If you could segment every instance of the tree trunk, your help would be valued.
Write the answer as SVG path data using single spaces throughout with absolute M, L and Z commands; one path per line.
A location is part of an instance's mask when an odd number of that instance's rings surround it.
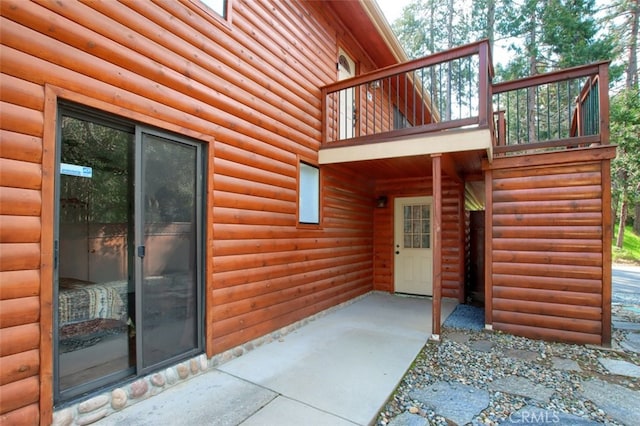
M 636 233 L 636 234 L 640 235 L 640 202 L 637 202 L 635 206 L 634 225 L 633 229 Z
M 622 200 L 620 216 L 619 226 L 616 244 L 617 247 L 621 249 L 624 243 L 624 235 L 625 225 L 627 217 L 627 199 L 626 194 L 622 193 Z
M 531 12 L 530 21 L 528 46 L 527 46 L 529 58 L 529 75 L 532 76 L 537 75 L 537 65 L 538 61 L 537 48 L 537 35 L 536 31 L 537 23 L 537 15 L 534 1 L 534 6 Z M 536 120 L 535 113 L 536 109 L 535 88 L 531 87 L 527 89 L 527 107 L 526 116 L 528 132 L 528 143 L 533 143 L 537 141 L 536 132 Z
M 447 108 L 445 112 L 446 121 L 450 121 L 452 118 L 453 98 L 452 93 L 452 62 L 449 62 L 447 66 L 447 74 L 448 72 L 447 81 L 446 93 L 447 103 Z M 447 23 L 448 27 L 447 32 L 447 46 L 450 50 L 453 46 L 453 34 L 454 30 L 453 25 L 453 21 L 454 9 L 453 0 L 449 0 L 447 7 Z
M 487 38 L 488 36 L 491 51 L 493 52 L 495 35 L 494 33 L 495 19 L 495 0 L 488 0 L 487 7 Z
M 638 87 L 638 59 L 637 55 L 638 43 L 639 21 L 640 9 L 640 0 L 631 1 L 630 8 L 631 15 L 630 18 L 631 27 L 629 45 L 629 56 L 628 60 L 626 86 L 627 88 Z

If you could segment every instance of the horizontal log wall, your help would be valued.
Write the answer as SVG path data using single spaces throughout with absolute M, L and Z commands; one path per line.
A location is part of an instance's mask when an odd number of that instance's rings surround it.
M 610 262 L 603 245 L 606 223 L 605 215 L 611 207 L 602 203 L 606 198 L 606 172 L 602 161 L 588 161 L 576 163 L 576 153 L 566 152 L 534 166 L 523 166 L 520 159 L 496 159 L 492 165 L 492 217 L 487 219 L 492 234 L 490 253 L 492 322 L 495 329 L 529 337 L 583 343 L 601 344 L 606 323 L 603 299 L 611 289 L 606 281 L 606 262 Z
M 379 208 L 374 209 L 374 285 L 376 290 L 394 292 L 394 249 L 393 198 L 398 197 L 423 196 L 433 196 L 433 191 L 431 177 L 422 179 L 377 181 L 375 190 L 377 195 L 386 195 L 389 201 L 387 207 L 383 209 Z M 463 297 L 464 269 L 464 216 L 462 195 L 465 187 L 443 174 L 442 187 L 443 213 L 442 222 L 442 296 L 459 299 Z
M 45 91 L 151 125 L 199 139 L 209 144 L 208 225 L 206 295 L 206 346 L 209 356 L 359 295 L 372 289 L 373 187 L 340 168 L 323 168 L 323 224 L 315 230 L 296 226 L 298 158 L 315 161 L 321 140 L 321 86 L 335 81 L 338 46 L 346 47 L 364 73 L 375 66 L 330 10 L 317 3 L 291 1 L 265 2 L 234 0 L 230 23 L 217 19 L 189 0 L 158 2 L 64 2 L 7 0 L 1 2 L 2 75 L 0 81 L 0 187 L 0 399 L 0 420 L 18 424 L 49 423 L 52 410 L 51 281 L 51 256 L 43 255 L 42 243 L 52 246 L 53 218 L 42 206 L 54 206 L 53 191 L 43 192 L 43 187 L 53 188 L 53 174 L 43 175 L 43 149 L 51 159 L 55 150 L 54 137 L 44 138 L 46 128 L 52 136 L 55 117 L 55 95 L 52 106 L 46 107 Z M 42 261 L 49 265 L 45 275 Z
M 39 382 L 40 354 L 39 350 L 40 290 L 40 220 L 41 206 L 40 193 L 42 178 L 41 166 L 44 99 L 44 87 L 3 73 L 0 77 L 0 108 L 2 112 L 0 136 L 0 356 L 0 423 L 15 424 L 37 424 L 39 420 Z

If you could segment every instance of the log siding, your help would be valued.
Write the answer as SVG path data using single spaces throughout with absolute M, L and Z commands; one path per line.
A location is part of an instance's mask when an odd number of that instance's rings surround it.
M 336 112 L 322 106 L 322 88 L 338 80 L 336 65 L 339 47 L 351 54 L 359 74 L 389 65 L 374 47 L 362 45 L 333 9 L 359 7 L 354 3 L 328 5 L 323 2 L 232 0 L 227 21 L 212 15 L 194 0 L 74 2 L 0 0 L 0 42 L 2 46 L 0 76 L 0 236 L 0 424 L 51 424 L 53 409 L 54 262 L 56 131 L 58 102 L 67 101 L 202 142 L 207 158 L 205 233 L 205 351 L 210 357 L 372 290 L 394 292 L 393 199 L 399 196 L 435 196 L 430 166 L 399 160 L 395 167 L 406 165 L 408 178 L 401 178 L 352 164 L 321 166 L 321 221 L 316 227 L 298 224 L 298 167 L 300 159 L 316 165 L 323 136 L 323 119 Z M 484 166 L 486 189 L 486 322 L 497 329 L 531 337 L 606 344 L 610 339 L 610 193 L 609 162 L 616 148 L 593 148 L 571 152 L 497 158 Z M 464 300 L 465 186 L 452 172 L 451 158 L 442 156 L 440 254 L 441 296 Z M 384 119 L 359 121 L 355 132 L 391 130 L 394 112 L 388 98 L 376 97 Z M 359 108 L 370 102 L 364 90 L 355 97 Z M 374 207 L 379 195 L 388 196 L 388 208 Z
M 207 205 L 206 350 L 210 356 L 372 290 L 373 286 L 373 185 L 346 169 L 322 167 L 322 222 L 316 230 L 297 227 L 297 158 L 316 160 L 321 140 L 322 117 L 320 87 L 335 81 L 338 45 L 350 50 L 362 71 L 377 67 L 330 9 L 320 4 L 289 1 L 272 3 L 233 1 L 229 22 L 211 16 L 190 0 L 170 2 L 63 2 L 10 0 L 1 2 L 0 37 L 2 41 L 0 159 L 0 357 L 0 414 L 3 422 L 26 424 L 50 423 L 52 410 L 52 303 L 53 173 L 57 99 L 69 100 L 202 141 L 207 147 L 209 171 Z
M 374 240 L 373 244 L 374 262 L 374 285 L 376 290 L 394 292 L 394 235 L 393 198 L 398 197 L 425 196 L 433 196 L 432 177 L 427 178 L 383 180 L 376 181 L 375 191 L 377 195 L 386 195 L 389 199 L 387 208 L 374 210 Z M 442 184 L 442 297 L 453 298 L 460 300 L 464 300 L 464 232 L 465 228 L 463 199 L 464 185 L 443 174 Z
M 523 166 L 519 157 L 495 159 L 487 173 L 490 188 L 488 192 L 491 214 L 487 216 L 488 278 L 487 295 L 489 313 L 486 320 L 494 329 L 534 338 L 606 345 L 610 334 L 610 302 L 611 284 L 607 272 L 611 262 L 609 242 L 604 238 L 611 224 L 606 213 L 610 207 L 603 202 L 610 191 L 607 173 L 609 160 L 614 154 L 614 148 L 600 148 L 598 154 L 588 150 L 530 156 L 529 166 Z

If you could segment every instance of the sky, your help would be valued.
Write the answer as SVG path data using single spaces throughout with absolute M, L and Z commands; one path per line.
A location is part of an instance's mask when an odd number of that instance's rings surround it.
M 401 16 L 403 9 L 413 0 L 375 0 L 384 14 L 388 22 L 392 24 L 395 20 Z M 494 65 L 498 63 L 505 65 L 511 58 L 514 54 L 507 50 L 508 41 L 498 42 L 497 40 L 492 53 Z M 596 0 L 596 6 L 600 7 L 605 4 L 606 4 L 607 0 Z
M 398 18 L 401 16 L 403 9 L 413 0 L 375 0 L 384 14 L 387 21 L 391 24 Z M 494 65 L 499 62 L 502 63 L 506 63 L 510 58 L 511 54 L 507 51 L 505 47 L 496 44 L 492 53 Z
M 405 6 L 409 4 L 411 0 L 375 0 L 383 12 L 387 20 L 390 24 L 394 21 L 401 16 L 402 11 Z

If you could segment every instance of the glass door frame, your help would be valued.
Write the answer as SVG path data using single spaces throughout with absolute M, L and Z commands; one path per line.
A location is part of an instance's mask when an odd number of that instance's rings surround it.
M 144 180 L 143 158 L 144 154 L 144 134 L 167 140 L 172 143 L 179 143 L 196 148 L 196 200 L 195 230 L 196 244 L 195 256 L 196 306 L 197 325 L 196 329 L 197 343 L 194 349 L 152 365 L 144 367 L 143 350 L 143 336 L 142 332 L 136 332 L 136 362 L 138 375 L 142 375 L 177 362 L 186 358 L 202 353 L 204 346 L 204 311 L 203 294 L 204 271 L 203 238 L 204 196 L 205 165 L 203 151 L 203 144 L 159 130 L 143 126 L 136 126 L 135 139 L 135 165 L 135 190 L 134 199 L 136 212 L 135 216 L 134 255 L 135 286 L 136 296 L 135 302 L 137 330 L 143 330 L 142 325 L 144 321 L 142 303 L 144 272 L 143 262 L 146 254 L 141 255 L 145 245 L 145 231 Z
M 53 398 L 54 406 L 63 406 L 78 398 L 98 392 L 136 378 L 204 352 L 204 336 L 205 330 L 204 317 L 205 305 L 204 301 L 205 269 L 206 202 L 207 146 L 197 140 L 154 128 L 107 113 L 67 101 L 59 101 L 56 124 L 54 195 L 54 219 L 53 310 L 52 344 L 53 354 Z M 196 169 L 195 260 L 194 268 L 196 284 L 195 306 L 196 314 L 196 348 L 142 369 L 141 333 L 136 332 L 136 365 L 63 390 L 60 389 L 59 314 L 60 228 L 61 211 L 60 206 L 61 183 L 62 121 L 63 115 L 129 132 L 134 136 L 129 169 L 134 181 L 129 197 L 133 197 L 134 210 L 127 227 L 134 230 L 132 240 L 127 242 L 128 274 L 134 281 L 135 289 L 136 322 L 142 314 L 141 305 L 141 292 L 142 262 L 137 252 L 144 229 L 139 226 L 143 221 L 143 212 L 139 210 L 141 202 L 142 188 L 142 134 L 148 134 L 176 143 L 185 144 L 196 148 Z

